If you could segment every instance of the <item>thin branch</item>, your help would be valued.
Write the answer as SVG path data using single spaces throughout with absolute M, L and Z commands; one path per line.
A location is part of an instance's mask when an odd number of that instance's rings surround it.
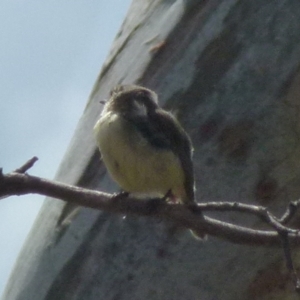
M 19 168 L 18 168 L 13 172 L 18 173 L 26 173 L 35 163 L 38 159 L 36 156 L 34 157 L 29 160 L 23 165 Z
M 289 223 L 294 216 L 297 211 L 299 208 L 300 204 L 300 200 L 296 200 L 298 201 L 294 201 L 290 202 L 288 207 L 286 211 L 283 215 L 279 220 L 279 221 L 281 224 L 285 224 Z
M 269 225 L 278 232 L 287 232 L 297 234 L 300 230 L 290 228 L 283 225 L 281 221 L 268 211 L 266 207 L 246 204 L 234 202 L 210 202 L 208 203 L 201 203 L 197 204 L 196 208 L 193 208 L 193 211 L 232 211 L 240 212 L 254 215 Z
M 224 239 L 238 244 L 259 245 L 281 245 L 281 236 L 279 233 L 283 232 L 287 234 L 291 242 L 295 244 L 300 244 L 300 235 L 298 231 L 284 226 L 263 207 L 236 203 L 225 202 L 217 203 L 213 202 L 209 203 L 203 203 L 191 207 L 186 205 L 165 203 L 159 199 L 151 199 L 143 201 L 130 197 L 114 197 L 114 195 L 69 185 L 28 175 L 28 174 L 12 172 L 13 173 L 0 175 L 0 196 L 22 195 L 32 193 L 48 196 L 79 205 L 109 212 L 128 215 L 146 216 L 171 221 L 178 225 L 198 231 L 202 231 L 210 235 Z M 252 214 L 262 219 L 276 230 L 256 230 L 220 221 L 206 216 L 200 217 L 197 211 L 210 211 L 208 210 L 229 211 L 238 211 Z M 21 171 L 30 169 L 30 163 L 26 163 L 21 169 Z
M 294 283 L 295 288 L 297 292 L 300 292 L 300 280 L 297 274 L 292 258 L 291 251 L 288 234 L 286 232 L 282 232 L 281 235 L 282 242 L 284 254 L 285 259 L 287 268 L 289 271 L 291 275 L 292 279 Z

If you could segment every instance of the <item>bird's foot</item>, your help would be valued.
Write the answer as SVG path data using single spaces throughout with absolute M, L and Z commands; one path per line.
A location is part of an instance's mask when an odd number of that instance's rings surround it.
M 174 204 L 178 203 L 178 199 L 173 195 L 175 194 L 173 194 L 171 189 L 169 189 L 166 194 L 165 194 L 163 198 L 160 198 L 165 202 Z

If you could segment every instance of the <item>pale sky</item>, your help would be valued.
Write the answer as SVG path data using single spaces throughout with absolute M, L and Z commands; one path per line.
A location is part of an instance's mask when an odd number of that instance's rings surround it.
M 110 48 L 111 44 L 123 21 L 130 4 L 131 0 L 113 0 L 109 1 L 89 0 L 64 1 L 16 0 L 0 0 L 0 116 L 1 120 L 0 133 L 0 165 L 5 173 L 15 169 L 34 156 L 38 156 L 39 160 L 29 172 L 33 175 L 44 177 L 49 179 L 53 178 L 65 152 L 92 88 Z M 0 199 L 0 296 L 3 291 L 16 258 L 43 201 L 43 196 L 23 196 Z

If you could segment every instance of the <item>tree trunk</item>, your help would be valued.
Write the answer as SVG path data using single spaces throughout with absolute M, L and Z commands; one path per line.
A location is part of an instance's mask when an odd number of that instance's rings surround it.
M 300 94 L 300 4 L 298 0 L 264 1 L 212 0 L 208 1 L 190 0 L 134 0 L 94 88 L 66 155 L 55 178 L 60 181 L 110 192 L 117 191 L 117 186 L 112 182 L 100 161 L 92 130 L 102 108 L 98 101 L 107 98 L 111 88 L 120 83 L 137 83 L 155 90 L 158 94 L 162 105 L 175 113 L 192 138 L 195 150 L 194 159 L 198 201 L 235 201 L 269 206 L 276 213 L 280 213 L 289 201 L 299 199 L 300 192 L 298 163 L 300 154 L 299 98 Z M 78 299 L 83 300 L 104 299 L 135 300 L 232 299 L 298 299 L 284 264 L 281 249 L 237 245 L 210 236 L 206 242 L 195 241 L 188 231 L 171 233 L 168 225 L 144 218 L 122 217 L 82 208 L 71 218 L 64 220 L 71 208 L 54 199 L 47 199 L 19 258 L 4 295 L 4 300 L 37 300 Z M 259 228 L 259 221 L 251 217 L 219 213 L 214 215 L 221 219 Z

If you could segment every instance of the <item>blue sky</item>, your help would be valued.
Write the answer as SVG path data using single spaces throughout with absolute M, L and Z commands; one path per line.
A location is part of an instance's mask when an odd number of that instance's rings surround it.
M 0 165 L 6 173 L 15 169 L 35 155 L 40 159 L 29 173 L 46 178 L 53 178 L 70 140 L 98 74 L 111 46 L 112 42 L 122 23 L 130 4 L 130 0 L 97 1 L 93 0 L 60 1 L 18 0 L 0 0 L 0 121 Z M 7 198 L 0 201 L 0 238 L 1 242 L 0 253 L 0 295 L 1 295 L 16 258 L 43 201 L 43 196 L 28 196 Z

